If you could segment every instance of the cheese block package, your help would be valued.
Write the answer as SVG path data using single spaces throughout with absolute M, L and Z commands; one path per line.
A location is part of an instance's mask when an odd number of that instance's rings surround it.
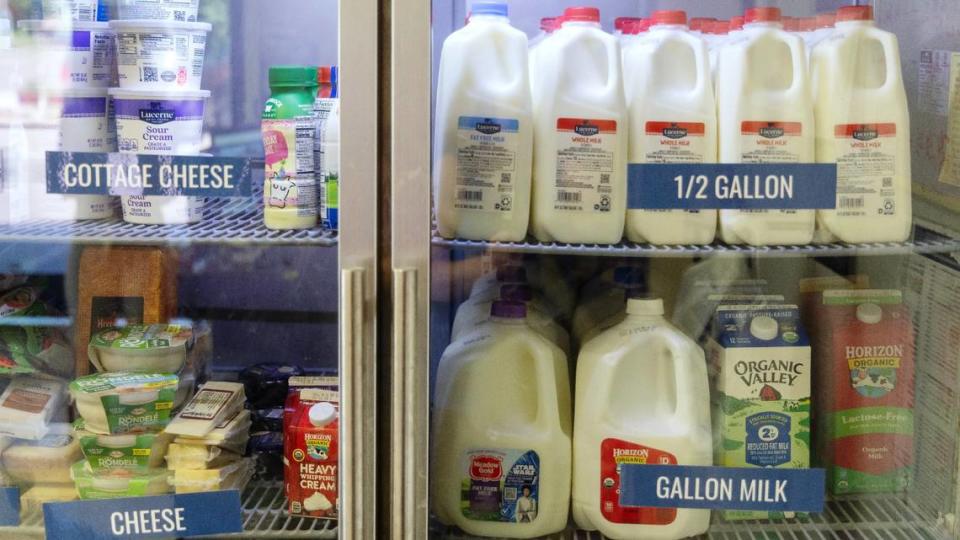
M 21 511 L 22 516 L 30 515 L 41 512 L 44 503 L 61 502 L 65 502 L 72 501 L 77 499 L 77 492 L 73 483 L 36 484 L 22 492 L 20 497 Z
M 13 480 L 25 483 L 71 483 L 70 466 L 81 457 L 80 445 L 69 424 L 54 424 L 48 435 L 38 440 L 15 440 L 2 454 L 2 464 L 5 471 Z
M 125 476 L 144 473 L 151 469 L 162 467 L 167 449 L 173 437 L 164 433 L 134 433 L 119 435 L 104 435 L 90 432 L 85 429 L 85 420 L 79 419 L 74 424 L 74 429 L 84 456 L 90 469 L 95 473 Z
M 284 482 L 289 514 L 321 518 L 335 519 L 338 515 L 338 462 L 339 400 L 337 391 L 323 388 L 299 388 L 291 381 L 291 390 L 286 401 L 284 416 Z
M 89 467 L 84 459 L 75 463 L 71 468 L 71 474 L 74 481 L 77 493 L 80 499 L 105 499 L 161 495 L 170 492 L 169 473 L 166 469 L 153 469 L 143 474 L 128 476 L 104 475 L 94 473 Z
M 64 382 L 58 380 L 27 376 L 21 376 L 12 380 L 0 396 L 0 435 L 7 435 L 18 438 L 34 440 L 44 438 L 50 431 L 52 421 L 65 420 L 67 411 L 65 406 L 66 386 Z
M 234 416 L 242 409 L 245 400 L 244 393 L 244 385 L 239 383 L 212 381 L 203 385 L 182 410 L 176 416 L 167 427 L 166 431 L 172 434 L 200 438 L 204 437 L 224 421 Z
M 176 395 L 179 381 L 177 375 L 156 373 L 150 374 L 120 372 L 116 373 L 100 373 L 79 378 L 70 383 L 70 391 L 76 402 L 77 411 L 84 420 L 88 431 L 101 434 L 117 434 L 160 431 L 169 421 Z
M 178 436 L 173 442 L 181 444 L 195 444 L 214 446 L 240 454 L 244 453 L 249 437 L 249 430 L 252 425 L 250 411 L 244 409 L 231 418 L 224 421 L 202 438 L 196 437 Z
M 176 469 L 173 473 L 171 482 L 175 489 L 176 493 L 190 493 L 237 489 L 242 490 L 249 481 L 253 474 L 253 460 L 249 458 L 243 458 L 217 468 L 207 469 Z
M 187 469 L 193 470 L 218 468 L 240 459 L 242 455 L 219 447 L 199 444 L 189 444 L 175 443 L 170 445 L 166 455 L 167 467 L 172 470 Z

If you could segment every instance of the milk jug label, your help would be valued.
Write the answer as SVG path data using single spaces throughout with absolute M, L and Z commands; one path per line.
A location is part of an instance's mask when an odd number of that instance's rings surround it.
M 892 216 L 896 214 L 896 195 L 894 185 L 894 178 L 896 163 L 897 126 L 891 122 L 886 124 L 842 124 L 835 126 L 835 134 L 838 170 L 837 201 L 837 212 L 839 216 Z
M 643 150 L 646 163 L 702 163 L 706 152 L 705 135 L 705 123 L 673 122 L 651 122 L 646 122 L 646 133 Z
M 519 141 L 519 120 L 512 119 L 461 116 L 458 121 L 457 172 L 457 187 L 455 207 L 459 209 L 489 212 L 511 212 L 512 207 Z
M 602 441 L 600 456 L 600 506 L 603 517 L 614 523 L 656 525 L 668 525 L 674 522 L 677 516 L 677 510 L 672 508 L 649 508 L 621 506 L 621 473 L 625 465 L 677 465 L 675 455 L 652 448 L 617 439 L 610 438 Z
M 611 181 L 614 173 L 618 134 L 616 121 L 572 118 L 558 118 L 557 123 L 556 196 L 553 209 L 560 211 L 593 212 L 606 213 L 612 210 L 612 199 L 613 187 Z
M 776 412 L 764 412 L 746 417 L 746 428 L 745 451 L 747 464 L 762 467 L 775 467 L 789 463 L 791 459 L 791 416 Z
M 527 523 L 535 521 L 538 513 L 540 460 L 537 453 L 531 450 L 495 449 L 467 450 L 462 463 L 463 471 L 461 497 L 461 508 L 465 517 L 473 520 L 498 522 Z
M 744 121 L 741 126 L 743 154 L 740 160 L 744 163 L 797 163 L 801 161 L 802 131 L 802 124 L 798 122 L 754 121 Z
M 314 172 L 314 132 L 313 121 L 310 116 L 303 116 L 292 119 L 268 119 L 262 121 L 262 134 L 265 151 L 265 174 L 267 178 L 289 179 L 295 177 L 312 176 Z

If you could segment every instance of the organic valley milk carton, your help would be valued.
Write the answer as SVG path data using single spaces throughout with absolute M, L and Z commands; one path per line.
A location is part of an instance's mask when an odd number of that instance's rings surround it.
M 715 333 L 709 344 L 709 359 L 718 374 L 712 395 L 715 456 L 717 466 L 747 467 L 808 468 L 810 461 L 811 352 L 806 334 L 800 323 L 799 311 L 796 305 L 756 306 L 720 306 L 715 316 Z M 723 515 L 727 520 L 793 517 L 781 513 L 749 511 L 727 511 Z
M 338 442 L 339 414 L 338 391 L 326 388 L 292 388 L 286 400 L 283 419 L 284 435 L 284 482 L 289 514 L 319 518 L 336 519 L 338 515 Z

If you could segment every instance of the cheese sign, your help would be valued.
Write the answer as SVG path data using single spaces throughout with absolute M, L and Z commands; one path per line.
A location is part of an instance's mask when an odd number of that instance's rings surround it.
M 824 503 L 825 474 L 823 469 L 740 468 L 634 464 L 623 464 L 620 476 L 620 505 L 632 507 L 685 508 L 723 510 L 743 510 L 822 513 Z
M 237 533 L 243 531 L 239 490 L 99 500 L 87 500 L 44 504 L 44 521 L 48 538 L 81 538 L 93 540 L 109 539 L 172 538 L 186 538 L 205 535 Z
M 836 208 L 837 164 L 810 164 L 764 163 L 760 164 L 630 164 L 628 170 L 628 208 L 635 210 L 699 210 L 722 209 L 767 210 L 807 210 Z
M 0 490 L 0 526 L 17 526 L 20 522 L 20 489 L 17 487 L 2 487 Z

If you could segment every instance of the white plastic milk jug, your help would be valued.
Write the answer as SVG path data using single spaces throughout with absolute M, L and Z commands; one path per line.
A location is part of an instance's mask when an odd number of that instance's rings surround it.
M 596 530 L 611 539 L 679 539 L 706 533 L 710 520 L 710 510 L 620 507 L 620 466 L 625 463 L 675 464 L 697 466 L 712 466 L 712 443 L 707 370 L 703 350 L 663 318 L 663 301 L 631 299 L 627 303 L 625 320 L 592 340 L 580 353 L 577 366 L 574 445 L 573 518 L 582 529 Z
M 690 33 L 686 25 L 686 13 L 682 11 L 658 11 L 653 14 L 653 23 L 648 33 L 633 41 L 624 52 L 624 73 L 629 114 L 629 163 L 715 163 L 717 159 L 717 132 L 716 109 L 707 47 L 703 39 Z M 658 211 L 628 209 L 626 215 L 626 235 L 632 241 L 659 244 L 707 244 L 713 242 L 716 232 L 717 212 L 702 210 L 688 211 L 680 210 Z
M 806 53 L 802 38 L 782 30 L 780 9 L 776 8 L 751 8 L 746 11 L 744 28 L 721 49 L 717 77 L 717 91 L 719 130 L 719 156 L 722 163 L 810 163 L 814 162 L 815 134 Z M 723 240 L 728 243 L 758 245 L 786 244 L 791 245 L 810 243 L 813 237 L 815 214 L 814 210 L 720 210 L 720 227 Z
M 574 311 L 571 327 L 572 338 L 579 345 L 584 344 L 590 334 L 598 327 L 608 327 L 613 324 L 604 324 L 624 311 L 625 302 L 629 295 L 644 291 L 646 282 L 642 267 L 630 266 L 621 266 L 614 269 L 611 275 L 604 274 L 586 284 L 581 291 L 581 300 Z
M 477 240 L 520 241 L 526 236 L 529 221 L 533 126 L 529 79 L 527 38 L 524 33 L 510 26 L 506 4 L 497 2 L 477 2 L 472 5 L 472 14 L 467 25 L 449 36 L 443 44 L 437 91 L 434 182 L 439 233 L 446 238 L 458 237 Z
M 479 277 L 471 287 L 470 298 L 487 301 L 496 300 L 503 284 L 529 284 L 533 290 L 534 297 L 543 304 L 539 307 L 558 321 L 569 319 L 576 304 L 576 290 L 553 265 L 542 261 L 520 259 L 498 267 L 493 271 Z
M 818 211 L 818 225 L 844 242 L 903 242 L 910 236 L 912 219 L 911 196 L 911 160 L 909 115 L 896 35 L 875 27 L 871 6 L 849 6 L 838 10 L 835 31 L 818 45 L 813 54 L 813 78 L 816 82 L 817 162 L 838 163 L 837 209 Z
M 431 498 L 434 511 L 443 523 L 455 525 L 470 535 L 517 538 L 533 538 L 559 532 L 567 526 L 570 492 L 571 456 L 571 406 L 567 360 L 559 348 L 525 324 L 526 310 L 523 304 L 496 301 L 491 308 L 491 319 L 449 346 L 443 355 L 438 369 L 433 412 L 433 457 Z
M 561 27 L 538 47 L 534 104 L 535 134 L 533 200 L 531 215 L 531 230 L 539 240 L 553 242 L 612 244 L 620 241 L 623 233 L 626 203 L 626 177 L 627 131 L 620 50 L 617 39 L 600 28 L 599 10 L 595 8 L 569 8 L 565 12 Z

